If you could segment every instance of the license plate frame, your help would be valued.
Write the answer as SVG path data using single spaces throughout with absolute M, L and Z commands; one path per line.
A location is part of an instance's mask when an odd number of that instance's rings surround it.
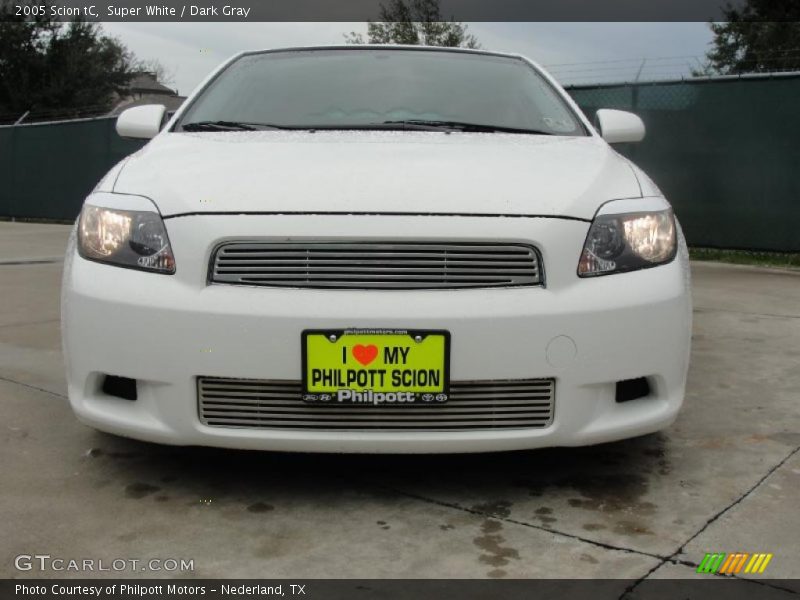
M 445 404 L 449 398 L 451 332 L 442 329 L 348 328 L 344 329 L 309 329 L 301 331 L 302 400 L 309 404 L 332 406 L 432 406 Z M 330 362 L 334 347 L 343 366 L 351 359 L 345 375 L 341 374 L 345 367 L 328 368 L 330 381 L 320 383 L 320 373 L 310 376 L 313 369 L 324 369 L 319 357 L 309 357 L 309 351 L 329 354 L 325 358 Z M 403 359 L 403 366 L 408 366 L 408 358 L 414 348 L 422 349 L 413 362 L 418 368 L 400 369 L 399 377 L 408 379 L 407 371 L 414 371 L 409 375 L 416 383 L 398 387 L 391 383 L 400 364 L 386 362 L 386 358 Z M 361 377 L 357 374 L 352 376 L 349 371 L 366 372 L 384 370 L 384 375 L 366 375 L 373 383 L 365 386 L 349 385 L 348 377 Z M 418 355 L 429 354 L 437 356 L 441 351 L 441 361 L 434 365 L 420 366 L 424 359 L 418 359 Z M 371 346 L 377 347 L 376 354 L 371 360 Z M 356 357 L 356 346 L 361 346 L 360 355 Z M 380 379 L 384 385 L 372 385 Z M 397 348 L 407 348 L 405 354 Z M 332 348 L 326 348 L 325 344 L 333 344 Z M 426 378 L 427 385 L 419 383 Z M 439 381 L 434 377 L 438 371 Z M 366 368 L 374 364 L 372 369 Z

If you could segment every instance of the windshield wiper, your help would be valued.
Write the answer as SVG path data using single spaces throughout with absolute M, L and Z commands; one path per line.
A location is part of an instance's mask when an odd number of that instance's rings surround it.
M 540 130 L 512 127 L 493 125 L 488 125 L 456 121 L 438 120 L 410 119 L 408 120 L 385 121 L 384 124 L 389 125 L 406 125 L 412 127 L 423 127 L 435 130 L 453 130 L 467 132 L 490 132 L 527 134 L 548 135 L 554 135 L 550 132 Z
M 554 135 L 546 131 L 511 127 L 480 124 L 456 121 L 438 120 L 408 119 L 410 120 L 392 120 L 379 123 L 351 124 L 288 125 L 277 125 L 265 123 L 252 123 L 220 120 L 216 121 L 203 121 L 186 123 L 181 125 L 181 130 L 189 132 L 216 131 L 293 130 L 305 130 L 313 132 L 319 130 L 395 130 L 438 131 L 449 133 L 453 131 L 470 132 L 490 132 L 548 135 Z
M 203 121 L 186 123 L 181 125 L 181 130 L 190 132 L 203 131 L 253 131 L 261 129 L 280 129 L 280 127 L 272 125 L 219 120 L 220 121 Z
M 378 123 L 346 125 L 329 124 L 317 125 L 279 125 L 267 123 L 241 122 L 220 120 L 218 121 L 208 121 L 192 122 L 181 125 L 181 129 L 185 131 L 245 131 L 268 130 L 289 130 L 314 132 L 318 130 L 368 130 L 372 129 L 391 130 L 403 129 L 403 126 Z M 430 126 L 425 129 L 436 129 Z
M 381 123 L 325 124 L 303 125 L 292 125 L 282 126 L 283 129 L 298 130 L 306 130 L 311 132 L 320 131 L 370 131 L 374 130 L 385 131 L 400 131 L 409 129 L 429 131 L 442 131 L 442 127 L 423 124 L 417 124 L 387 121 Z

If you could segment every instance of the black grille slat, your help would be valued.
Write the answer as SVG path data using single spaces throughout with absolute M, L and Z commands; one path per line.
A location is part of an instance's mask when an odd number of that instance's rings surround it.
M 329 406 L 304 403 L 301 398 L 302 390 L 300 382 L 199 377 L 198 382 L 198 406 L 201 423 L 216 427 L 260 428 L 304 430 L 401 431 L 480 430 L 532 428 L 548 427 L 553 421 L 555 382 L 549 379 L 452 382 L 448 403 L 434 405 Z
M 278 287 L 304 287 L 368 289 L 431 289 L 536 286 L 542 284 L 539 255 L 533 247 L 525 244 L 493 243 L 410 242 L 345 242 L 298 241 L 294 242 L 230 242 L 219 247 L 212 258 L 209 281 L 216 283 Z

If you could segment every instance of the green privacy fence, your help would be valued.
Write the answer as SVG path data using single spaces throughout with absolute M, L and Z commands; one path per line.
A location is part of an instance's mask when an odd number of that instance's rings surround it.
M 800 252 L 800 120 L 798 107 L 800 96 L 800 75 L 576 87 L 568 90 L 591 119 L 598 107 L 637 111 L 646 123 L 648 134 L 643 143 L 618 148 L 648 172 L 673 203 L 690 244 L 695 246 Z M 141 147 L 142 143 L 119 138 L 115 133 L 113 119 L 90 120 L 0 128 L 0 216 L 74 220 L 85 197 L 102 175 L 121 158 Z
M 648 135 L 642 143 L 621 146 L 617 149 L 642 167 L 656 182 L 673 205 L 690 244 L 695 246 L 800 252 L 800 74 L 782 76 L 729 78 L 628 85 L 577 87 L 568 90 L 590 119 L 599 107 L 634 111 L 643 118 Z
M 115 131 L 115 118 L 89 119 L 54 123 L 0 127 L 0 216 L 39 219 L 74 220 L 80 210 L 83 200 L 105 173 L 118 161 L 141 147 L 143 143 L 120 138 Z

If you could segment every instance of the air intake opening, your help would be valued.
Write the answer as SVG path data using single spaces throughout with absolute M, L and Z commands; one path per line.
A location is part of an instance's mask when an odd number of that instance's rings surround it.
M 298 380 L 265 380 L 198 377 L 198 403 L 200 422 L 209 427 L 263 428 L 267 429 L 321 431 L 465 431 L 548 428 L 553 422 L 555 398 L 555 381 L 550 379 L 451 381 L 449 400 L 437 406 L 384 404 L 355 407 L 311 404 L 302 401 L 302 383 Z
M 641 376 L 640 378 L 618 381 L 616 384 L 616 402 L 621 403 L 645 397 L 650 394 L 651 388 L 647 378 Z
M 116 397 L 131 401 L 137 400 L 137 387 L 135 379 L 111 375 L 106 375 L 103 381 L 102 388 L 103 393 L 107 395 Z

